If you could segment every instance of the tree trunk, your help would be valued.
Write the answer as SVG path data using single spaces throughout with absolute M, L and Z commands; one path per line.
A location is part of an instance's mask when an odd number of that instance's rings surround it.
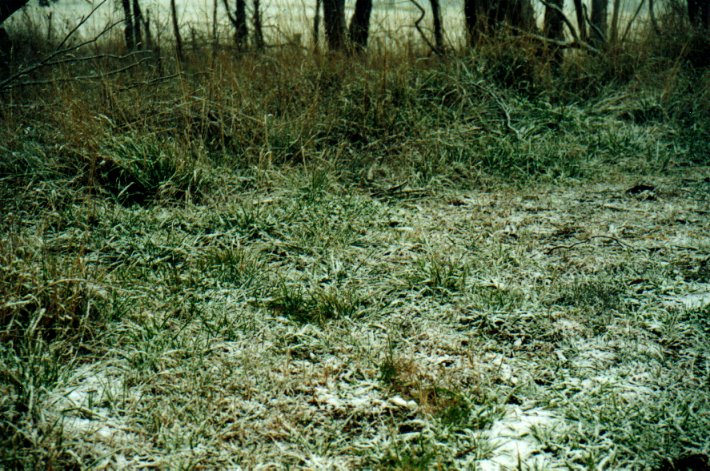
M 441 11 L 439 0 L 429 0 L 432 8 L 435 45 L 435 50 L 434 52 L 438 55 L 442 55 L 445 49 Z
M 142 47 L 142 36 L 141 27 L 143 19 L 142 18 L 142 13 L 139 4 L 139 0 L 133 0 L 133 37 L 134 43 L 138 48 Z
M 556 8 L 548 6 L 545 8 L 543 32 L 545 36 L 551 39 L 558 40 L 563 39 L 564 35 L 563 32 L 563 20 L 562 13 L 564 6 L 564 0 L 549 0 L 549 4 Z
M 500 4 L 506 0 L 464 0 L 464 13 L 468 43 L 470 47 L 475 47 L 479 41 L 482 35 L 492 30 L 498 21 L 502 21 L 503 17 L 502 13 L 504 6 Z
M 318 51 L 319 47 L 320 25 L 320 20 L 321 0 L 316 0 L 315 13 L 313 23 L 313 40 L 314 50 Z
M 248 31 L 246 11 L 246 0 L 236 0 L 236 6 L 234 19 L 235 19 L 234 25 L 235 29 L 235 43 L 238 50 L 242 51 L 248 48 Z
M 326 38 L 328 45 L 330 51 L 339 51 L 343 50 L 346 44 L 345 27 L 345 15 L 344 0 L 323 0 L 323 9 Z
M 263 50 L 265 46 L 262 23 L 260 3 L 260 0 L 253 0 L 253 16 L 254 38 L 254 44 L 257 50 Z
M 372 0 L 356 0 L 355 9 L 350 23 L 349 32 L 350 41 L 354 49 L 358 52 L 364 51 L 367 46 L 369 33 L 370 19 L 372 8 Z
M 590 38 L 592 43 L 597 46 L 602 46 L 606 42 L 607 28 L 607 16 L 608 0 L 592 0 L 591 24 L 592 30 L 590 33 Z
M 176 54 L 179 62 L 184 62 L 185 58 L 184 56 L 182 40 L 179 28 L 179 24 L 177 16 L 177 11 L 176 7 L 175 0 L 171 0 L 170 4 L 171 8 L 172 23 L 174 35 L 176 46 Z
M 0 25 L 8 18 L 18 10 L 26 5 L 30 0 L 5 0 L 0 2 Z
M 710 28 L 710 0 L 688 0 L 687 2 L 689 19 L 692 25 L 696 28 L 706 30 Z
M 135 32 L 133 24 L 133 13 L 132 15 L 130 0 L 122 0 L 122 6 L 123 8 L 125 25 L 124 30 L 125 43 L 128 50 L 131 50 L 135 49 L 135 43 L 134 34 Z
M 620 0 L 613 0 L 612 9 L 612 14 L 610 30 L 610 42 L 613 44 L 617 43 L 618 39 L 618 27 L 621 4 Z
M 546 6 L 544 16 L 543 35 L 554 40 L 560 40 L 564 39 L 564 31 L 563 16 L 564 0 L 548 0 L 550 6 Z M 562 63 L 563 59 L 563 52 L 561 48 L 553 44 L 549 50 L 548 48 L 550 61 L 556 71 Z
M 464 13 L 468 46 L 474 48 L 478 40 L 479 33 L 477 23 L 479 18 L 477 8 L 476 0 L 464 0 Z
M 584 10 L 584 6 L 581 0 L 574 0 L 575 12 L 577 21 L 578 31 L 579 38 L 586 43 L 587 37 L 587 33 L 585 17 Z

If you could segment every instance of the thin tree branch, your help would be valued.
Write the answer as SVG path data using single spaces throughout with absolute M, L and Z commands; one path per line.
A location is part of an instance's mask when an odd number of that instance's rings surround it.
M 84 75 L 77 76 L 43 80 L 20 82 L 6 87 L 7 90 L 30 86 L 44 85 L 80 81 L 102 79 L 111 76 L 116 75 L 134 68 L 149 61 L 151 58 L 145 58 L 121 68 L 112 70 L 108 72 L 104 73 Z
M 437 53 L 437 49 L 431 42 L 427 37 L 424 32 L 420 26 L 421 21 L 424 19 L 426 11 L 416 0 L 410 0 L 411 3 L 415 5 L 416 8 L 420 11 L 420 15 L 415 22 L 415 27 L 425 42 L 432 52 Z
M 641 0 L 638 7 L 635 12 L 631 19 L 629 21 L 620 41 L 622 43 L 624 42 L 626 38 L 630 31 L 632 25 L 638 16 L 645 2 L 645 0 Z
M 589 16 L 587 9 L 585 5 L 584 11 L 586 20 L 591 29 L 596 33 L 599 38 L 604 38 L 605 36 L 598 26 L 594 24 Z
M 18 71 L 11 75 L 0 83 L 0 92 L 11 87 L 7 86 L 21 77 L 44 67 L 52 63 L 54 59 L 62 55 L 67 55 L 85 46 L 96 42 L 104 35 L 113 29 L 113 28 L 124 21 L 122 20 L 109 24 L 97 35 L 91 39 L 79 43 L 73 46 L 62 49 L 58 49 L 48 55 L 37 62 Z M 107 1 L 108 0 L 104 0 L 99 6 Z M 63 45 L 66 41 L 66 37 L 62 43 Z M 93 8 L 92 14 L 97 9 Z
M 92 9 L 89 13 L 81 18 L 78 24 L 71 29 L 60 43 L 55 50 L 60 50 L 64 45 L 79 28 L 86 23 L 91 16 L 103 5 L 109 0 L 103 0 Z
M 231 14 L 230 8 L 228 2 L 228 0 L 223 0 L 223 3 L 229 20 L 236 29 L 237 25 L 237 22 L 235 16 Z

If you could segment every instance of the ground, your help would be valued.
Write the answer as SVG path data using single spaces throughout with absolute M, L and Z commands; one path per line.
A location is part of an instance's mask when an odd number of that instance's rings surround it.
M 710 291 L 710 168 L 676 168 L 649 176 L 617 171 L 591 180 L 532 181 L 528 184 L 414 187 L 405 182 L 381 180 L 346 186 L 328 168 L 264 169 L 242 178 L 224 177 L 224 191 L 197 204 L 130 206 L 90 196 L 31 222 L 16 221 L 5 247 L 22 240 L 23 260 L 42 258 L 47 286 L 66 285 L 86 320 L 100 315 L 105 327 L 97 331 L 79 320 L 74 341 L 39 350 L 23 371 L 43 390 L 31 430 L 45 461 L 72 459 L 90 467 L 214 467 L 339 469 L 370 468 L 553 469 L 659 468 L 684 456 L 708 456 L 710 423 L 708 382 Z M 56 365 L 57 349 L 77 351 L 72 361 Z M 74 267 L 76 277 L 53 271 L 51 260 Z

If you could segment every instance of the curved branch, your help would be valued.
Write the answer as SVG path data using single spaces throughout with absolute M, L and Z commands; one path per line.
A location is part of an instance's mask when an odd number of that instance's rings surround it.
M 410 0 L 420 12 L 420 16 L 418 18 L 414 23 L 415 27 L 425 42 L 432 51 L 432 52 L 437 53 L 437 49 L 426 36 L 420 25 L 421 21 L 424 19 L 426 11 L 416 0 Z

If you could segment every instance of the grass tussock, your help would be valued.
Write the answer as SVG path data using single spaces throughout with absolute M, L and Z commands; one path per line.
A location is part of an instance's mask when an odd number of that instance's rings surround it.
M 698 62 L 703 43 L 668 16 L 659 16 L 662 37 L 644 31 L 599 55 L 569 49 L 560 65 L 544 47 L 523 36 L 496 37 L 477 48 L 433 58 L 411 47 L 350 57 L 312 53 L 291 46 L 237 55 L 227 48 L 188 50 L 183 64 L 145 51 L 122 58 L 101 55 L 122 48 L 110 35 L 92 46 L 98 56 L 30 70 L 0 91 L 0 467 L 254 468 L 268 463 L 297 468 L 474 468 L 480 466 L 599 468 L 655 468 L 685 461 L 707 463 L 708 433 L 708 218 L 709 93 L 707 69 Z M 31 28 L 14 36 L 18 42 L 3 78 L 39 60 L 57 44 L 42 42 Z

